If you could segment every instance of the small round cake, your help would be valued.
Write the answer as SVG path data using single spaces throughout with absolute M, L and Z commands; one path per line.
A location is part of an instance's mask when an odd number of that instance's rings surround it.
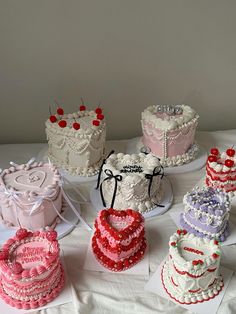
M 64 110 L 58 107 L 56 115 L 51 115 L 49 119 L 46 122 L 46 132 L 49 146 L 48 153 L 49 158 L 58 166 L 63 168 L 71 174 L 85 176 L 93 176 L 98 172 L 102 162 L 105 148 L 106 126 L 102 109 L 98 107 L 93 111 L 87 110 L 85 106 L 81 105 L 79 111 L 71 114 L 64 114 Z
M 147 107 L 142 114 L 141 125 L 142 123 L 143 136 L 141 141 L 145 148 L 154 155 L 160 158 L 162 165 L 166 167 L 171 166 L 178 166 L 192 161 L 196 156 L 199 150 L 198 145 L 194 142 L 195 133 L 199 117 L 197 113 L 189 106 L 183 104 L 179 105 L 161 105 L 155 106 L 155 105 Z
M 228 194 L 222 190 L 217 189 L 215 190 L 210 187 L 205 187 L 201 189 L 196 188 L 192 191 L 184 196 L 183 202 L 185 206 L 184 211 L 180 216 L 180 223 L 183 228 L 199 237 L 205 237 L 211 239 L 216 239 L 222 242 L 225 241 L 229 234 L 229 224 L 230 202 Z
M 33 233 L 23 229 L 19 229 L 14 238 L 8 240 L 0 252 L 0 274 L 1 278 L 0 285 L 0 297 L 11 306 L 20 309 L 32 309 L 43 306 L 57 297 L 64 287 L 64 272 L 60 260 L 59 253 L 60 249 L 57 240 L 57 233 L 54 231 L 37 231 Z
M 112 207 L 121 210 L 127 208 L 131 208 L 142 213 L 149 211 L 160 204 L 162 196 L 161 181 L 163 174 L 163 169 L 158 158 L 149 154 L 142 154 L 144 153 L 130 155 L 121 153 L 116 154 L 111 154 L 106 160 L 102 169 L 102 181 L 100 184 L 100 192 L 104 207 Z
M 10 168 L 3 170 L 0 176 L 0 217 L 3 223 L 10 227 L 21 227 L 33 230 L 37 230 L 49 226 L 54 227 L 59 220 L 57 212 L 61 213 L 62 207 L 61 177 L 56 167 L 49 163 L 35 162 L 25 164 L 12 166 Z
M 228 148 L 225 152 L 220 152 L 218 148 L 212 148 L 208 157 L 206 165 L 206 185 L 212 187 L 216 189 L 218 188 L 222 189 L 227 192 L 236 193 L 236 157 L 234 148 Z
M 164 288 L 171 298 L 177 302 L 183 304 L 194 304 L 212 299 L 219 294 L 223 287 L 224 286 L 223 279 L 219 272 L 220 260 L 221 251 L 217 240 L 211 240 L 199 238 L 189 233 L 185 230 L 177 230 L 177 232 L 170 237 L 169 246 L 169 256 L 162 269 L 162 273 L 161 275 Z
M 133 266 L 143 258 L 146 248 L 146 244 L 144 224 L 144 217 L 139 213 L 130 209 L 120 211 L 111 208 L 107 210 L 105 209 L 100 211 L 95 222 L 95 231 L 92 240 L 92 249 L 95 256 L 100 263 L 105 267 L 113 271 L 123 271 Z

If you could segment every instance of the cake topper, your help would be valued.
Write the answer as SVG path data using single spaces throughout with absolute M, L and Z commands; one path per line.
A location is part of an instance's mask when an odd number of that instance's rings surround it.
M 157 105 L 156 109 L 156 113 L 163 114 L 161 113 L 166 113 L 168 115 L 179 115 L 183 113 L 183 109 L 182 109 L 181 105 L 175 104 L 173 105 Z

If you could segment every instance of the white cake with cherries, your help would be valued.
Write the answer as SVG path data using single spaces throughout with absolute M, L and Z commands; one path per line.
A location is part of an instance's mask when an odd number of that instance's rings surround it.
M 106 160 L 102 168 L 102 179 L 100 183 L 100 192 L 104 207 L 109 207 L 119 209 L 125 209 L 130 208 L 138 211 L 142 213 L 149 211 L 160 204 L 162 196 L 161 181 L 163 174 L 163 169 L 158 158 L 149 154 L 147 155 L 142 153 L 129 155 L 127 154 L 120 153 L 116 154 L 111 154 Z
M 0 176 L 0 215 L 1 221 L 9 227 L 20 227 L 35 230 L 49 226 L 54 227 L 60 220 L 58 216 L 62 209 L 61 177 L 56 167 L 52 164 L 40 162 L 34 162 L 32 159 L 32 162 L 26 164 L 11 166 L 10 168 L 3 170 Z
M 94 110 L 86 110 L 85 105 L 81 105 L 79 111 L 71 114 L 64 114 L 64 110 L 61 108 L 57 108 L 57 114 L 51 116 L 46 122 L 46 132 L 49 146 L 48 155 L 50 159 L 58 166 L 63 168 L 71 174 L 85 176 L 91 176 L 97 173 L 102 162 L 105 148 L 106 126 L 102 109 L 98 107 Z
M 155 105 L 147 107 L 142 114 L 141 125 L 142 123 L 143 136 L 141 142 L 141 146 L 147 151 L 160 158 L 163 166 L 178 166 L 192 161 L 196 156 L 199 150 L 198 146 L 195 142 L 195 133 L 199 117 L 195 110 L 189 106 L 183 104 L 179 105 Z
M 184 304 L 194 304 L 212 299 L 219 294 L 223 287 L 224 283 L 219 271 L 221 251 L 217 240 L 211 240 L 204 238 L 199 238 L 189 233 L 185 230 L 177 230 L 177 232 L 170 237 L 169 246 L 169 256 L 162 269 L 162 282 L 165 289 L 169 296 L 179 303 Z

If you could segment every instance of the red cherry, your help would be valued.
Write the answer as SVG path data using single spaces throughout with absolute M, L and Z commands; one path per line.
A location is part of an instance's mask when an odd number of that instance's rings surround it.
M 79 130 L 80 128 L 80 124 L 78 122 L 74 122 L 73 124 L 73 128 L 76 130 Z
M 98 120 L 93 120 L 92 122 L 94 126 L 99 126 L 100 125 L 100 121 Z
M 85 111 L 86 110 L 86 106 L 85 105 L 81 105 L 80 107 L 80 111 Z
M 97 119 L 102 120 L 104 119 L 104 115 L 102 114 L 97 114 Z
M 187 234 L 187 230 L 183 229 L 182 231 L 183 235 L 186 235 Z
M 198 265 L 199 263 L 199 261 L 197 260 L 193 260 L 192 263 L 194 265 Z
M 203 261 L 202 260 L 198 260 L 198 264 L 203 265 Z
M 16 235 L 16 237 L 20 240 L 21 240 L 27 237 L 28 235 L 28 231 L 26 229 L 20 228 L 22 229 L 17 230 Z
M 179 230 L 178 228 L 177 233 L 179 236 L 182 232 L 182 230 L 180 229 Z
M 67 122 L 64 120 L 60 120 L 58 123 L 58 124 L 61 128 L 65 128 L 67 126 Z
M 231 157 L 233 157 L 235 154 L 235 150 L 231 148 L 230 148 L 226 150 L 227 155 Z
M 98 107 L 98 108 L 95 109 L 95 113 L 98 114 L 102 114 L 102 109 Z
M 212 148 L 210 151 L 212 155 L 217 155 L 215 156 L 219 155 L 219 150 L 216 148 Z
M 176 242 L 171 242 L 170 245 L 172 246 L 176 246 Z
M 60 115 L 63 115 L 64 114 L 64 110 L 62 108 L 58 107 L 57 109 L 57 113 Z
M 50 119 L 51 123 L 55 123 L 57 120 L 57 119 L 55 115 L 51 115 L 49 119 Z
M 211 162 L 217 162 L 217 156 L 213 155 L 209 155 L 208 157 L 208 161 Z
M 225 161 L 225 165 L 230 168 L 231 167 L 235 166 L 234 165 L 234 161 L 229 159 L 226 159 Z
M 218 245 L 219 242 L 216 240 L 214 240 L 214 244 L 217 245 Z
M 51 230 L 46 233 L 46 238 L 50 241 L 55 241 L 57 238 L 57 232 L 55 230 Z
M 215 259 L 219 257 L 219 255 L 215 253 L 214 253 L 213 252 L 212 257 Z

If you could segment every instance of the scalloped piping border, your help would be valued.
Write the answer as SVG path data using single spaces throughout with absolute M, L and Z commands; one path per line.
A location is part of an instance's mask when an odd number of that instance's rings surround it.
M 99 172 L 102 161 L 104 156 L 101 156 L 100 160 L 96 163 L 98 164 L 88 167 L 88 169 L 84 175 L 84 170 L 78 171 L 78 167 L 73 167 L 62 163 L 55 158 L 55 157 L 48 153 L 48 157 L 52 160 L 55 165 L 61 168 L 62 168 L 67 171 L 71 174 L 74 175 L 78 175 L 86 177 L 94 176 L 95 175 Z M 89 169 L 90 170 L 92 171 L 89 172 Z
M 123 262 L 127 261 L 131 258 L 135 260 L 127 267 L 124 266 L 123 268 L 119 270 L 115 268 L 112 268 L 105 264 L 96 254 L 92 246 L 92 251 L 97 261 L 104 267 L 110 270 L 115 272 L 119 272 L 124 271 L 132 267 L 142 260 L 145 254 L 147 247 L 146 240 L 145 236 L 142 241 L 141 247 L 139 249 L 135 254 L 127 258 L 123 259 L 122 263 Z M 110 260 L 112 260 L 102 253 L 97 245 L 97 243 L 95 240 L 96 246 L 95 248 L 98 250 L 102 257 L 104 257 Z M 135 257 L 140 251 L 144 251 L 144 253 L 139 256 L 141 257 L 135 259 Z
M 60 293 L 63 289 L 65 284 L 65 275 L 63 269 L 61 265 L 61 279 L 57 287 L 53 290 L 47 295 L 36 301 L 26 301 L 14 300 L 8 295 L 7 295 L 3 289 L 1 283 L 0 286 L 0 296 L 5 302 L 6 303 L 13 307 L 20 309 L 28 310 L 29 309 L 34 309 L 40 307 L 41 307 L 54 300 Z
M 177 303 L 182 304 L 188 305 L 200 303 L 211 300 L 212 299 L 218 295 L 222 290 L 224 286 L 223 278 L 221 277 L 220 283 L 222 283 L 222 285 L 220 285 L 220 290 L 217 290 L 217 293 L 213 293 L 215 294 L 211 297 L 210 298 L 209 294 L 207 299 L 202 298 L 201 300 L 198 300 L 194 302 L 188 302 L 190 303 L 184 302 L 182 302 L 171 294 L 170 290 L 169 292 L 165 284 L 164 277 L 165 266 L 167 262 L 165 261 L 164 265 L 162 266 L 161 275 L 161 279 L 163 287 L 166 292 L 169 296 L 170 298 L 174 299 Z M 214 286 L 216 285 L 215 283 Z

